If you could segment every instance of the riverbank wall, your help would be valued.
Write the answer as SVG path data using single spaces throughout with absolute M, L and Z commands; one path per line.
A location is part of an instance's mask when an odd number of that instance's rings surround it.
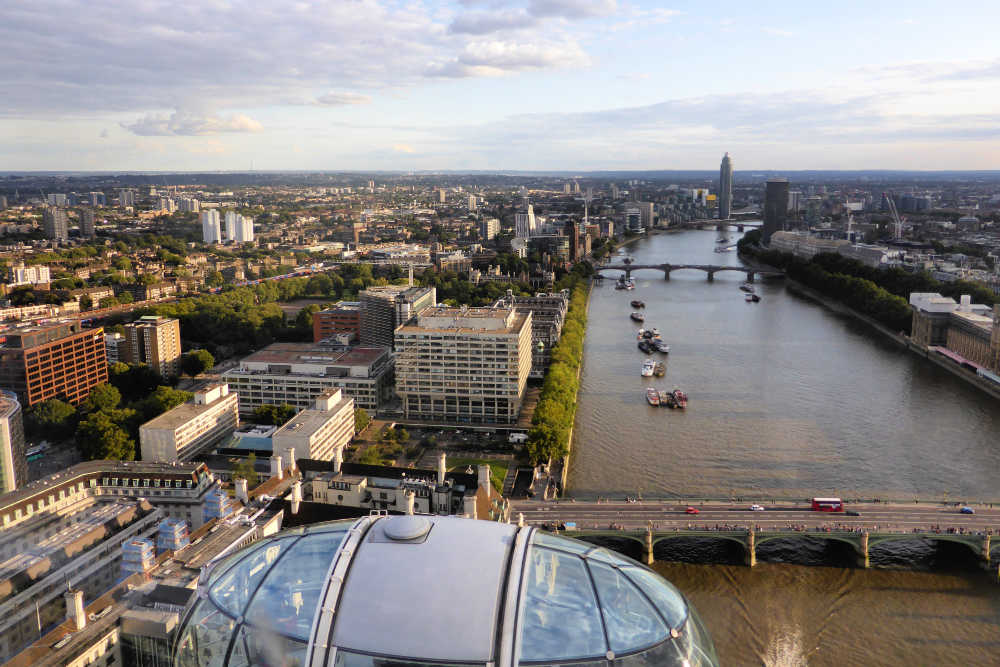
M 1000 387 L 996 386 L 952 361 L 917 343 L 904 334 L 892 331 L 877 321 L 790 278 L 785 281 L 790 292 L 809 299 L 834 312 L 852 317 L 866 324 L 887 339 L 934 364 L 994 398 L 1000 400 Z
M 559 463 L 559 481 L 560 497 L 565 496 L 568 489 L 568 473 L 570 465 L 570 460 L 572 455 L 575 430 L 576 416 L 576 412 L 574 415 L 574 422 L 568 433 L 567 450 L 566 454 Z M 588 314 L 588 322 L 589 320 L 589 309 L 593 287 L 593 281 L 587 283 L 587 297 L 585 310 Z M 576 398 L 578 401 L 579 389 L 579 381 L 582 375 L 583 367 L 583 360 L 581 357 L 581 362 L 577 370 L 577 377 L 578 385 Z M 586 344 L 586 331 L 584 337 L 584 344 Z

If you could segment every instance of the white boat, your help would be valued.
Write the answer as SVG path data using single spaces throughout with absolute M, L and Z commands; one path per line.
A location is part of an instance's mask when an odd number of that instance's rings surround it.
M 658 339 L 652 342 L 652 344 L 655 350 L 662 353 L 669 353 L 670 346 L 662 340 Z
M 641 370 L 641 377 L 652 377 L 654 373 L 655 368 L 655 364 L 652 360 L 648 360 L 644 361 Z

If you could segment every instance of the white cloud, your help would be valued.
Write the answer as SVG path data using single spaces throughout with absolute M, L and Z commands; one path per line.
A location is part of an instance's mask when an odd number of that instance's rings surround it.
M 508 73 L 536 69 L 584 66 L 590 63 L 589 59 L 578 44 L 572 41 L 539 44 L 535 43 L 523 43 L 499 40 L 484 40 L 469 43 L 455 59 L 442 63 L 432 64 L 427 71 L 428 75 L 446 77 L 497 76 Z
M 324 95 L 317 97 L 316 102 L 321 105 L 332 106 L 367 104 L 371 102 L 370 96 L 352 92 L 336 92 L 332 91 Z
M 259 122 L 242 114 L 234 114 L 227 117 L 212 115 L 203 115 L 191 112 L 176 111 L 168 116 L 164 114 L 151 114 L 130 123 L 121 123 L 122 127 L 137 135 L 144 136 L 187 136 L 210 135 L 225 133 L 234 133 L 257 132 L 263 129 Z

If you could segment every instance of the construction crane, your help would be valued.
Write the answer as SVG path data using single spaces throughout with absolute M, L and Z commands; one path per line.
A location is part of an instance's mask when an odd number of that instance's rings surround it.
M 892 193 L 884 193 L 883 194 L 888 204 L 891 215 L 893 219 L 893 238 L 896 240 L 901 240 L 903 233 L 903 224 L 906 220 L 900 217 L 894 201 Z

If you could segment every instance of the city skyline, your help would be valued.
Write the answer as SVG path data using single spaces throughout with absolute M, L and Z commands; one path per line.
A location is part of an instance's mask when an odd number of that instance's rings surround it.
M 58 3 L 43 0 L 28 7 L 0 7 L 0 35 L 26 48 L 0 56 L 6 95 L 0 110 L 0 170 L 393 170 L 625 170 L 710 168 L 725 150 L 739 156 L 743 171 L 775 169 L 986 169 L 1000 144 L 996 109 L 1000 91 L 1000 61 L 981 56 L 990 52 L 989 36 L 973 29 L 969 12 L 941 12 L 931 3 L 871 7 L 851 2 L 834 15 L 787 3 L 761 9 L 723 2 L 710 17 L 692 2 L 660 3 L 616 0 L 528 0 L 508 3 L 474 0 L 434 3 L 360 2 L 270 3 L 266 6 L 96 2 Z M 984 5 L 975 11 L 976 26 L 1000 17 L 1000 8 Z M 72 29 L 52 30 L 54 14 Z

